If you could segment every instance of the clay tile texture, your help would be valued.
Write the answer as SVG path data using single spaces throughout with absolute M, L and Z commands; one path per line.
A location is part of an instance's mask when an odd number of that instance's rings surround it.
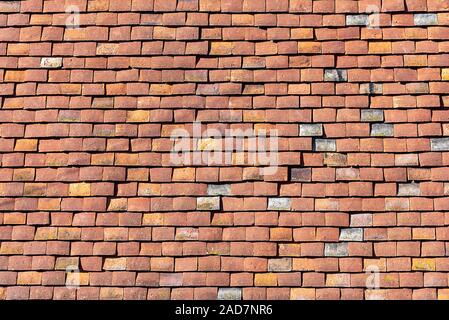
M 245 300 L 348 299 L 449 299 L 449 0 L 77 0 L 0 1 L 0 299 L 120 299 L 241 299 Z

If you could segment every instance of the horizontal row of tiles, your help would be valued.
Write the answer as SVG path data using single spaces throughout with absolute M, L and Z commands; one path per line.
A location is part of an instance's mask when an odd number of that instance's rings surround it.
M 334 227 L 347 228 L 376 227 L 374 231 L 384 234 L 379 240 L 389 236 L 387 228 L 400 228 L 390 231 L 392 235 L 394 231 L 407 232 L 407 227 L 417 228 L 422 227 L 429 227 L 421 229 L 422 233 L 429 235 L 421 238 L 434 239 L 431 227 L 442 227 L 449 224 L 449 213 L 436 211 L 422 212 L 376 213 L 354 213 L 330 212 L 326 213 L 312 212 L 295 213 L 271 211 L 216 213 L 212 216 L 206 212 L 195 212 L 145 213 L 147 214 L 125 212 L 121 213 L 113 212 L 102 213 L 86 212 L 79 213 L 65 212 L 42 212 L 15 212 L 11 213 L 5 212 L 0 213 L 1 225 L 6 227 L 6 232 L 11 231 L 10 227 L 25 225 L 32 226 L 75 227 L 96 227 L 89 230 L 90 237 L 95 236 L 96 232 L 103 233 L 103 227 L 111 227 L 140 226 L 139 222 L 148 226 L 140 230 L 131 228 L 128 232 L 139 234 L 145 232 L 148 236 L 151 232 L 151 226 L 156 228 L 159 238 L 168 234 L 182 234 L 206 234 L 215 228 L 238 227 L 303 227 L 307 234 L 312 235 L 315 227 Z M 25 230 L 28 228 L 18 228 L 18 230 Z
M 65 284 L 69 287 L 104 286 L 130 287 L 134 286 L 143 287 L 196 287 L 207 286 L 214 287 L 219 286 L 224 287 L 228 286 L 283 287 L 319 287 L 366 288 L 372 274 L 368 273 L 353 274 L 341 273 L 337 274 L 307 273 L 292 272 L 286 273 L 234 273 L 230 274 L 225 272 L 219 273 L 203 273 L 199 272 L 195 274 L 187 272 L 178 274 L 156 273 L 114 272 L 77 273 L 67 275 L 50 271 L 44 272 L 31 271 L 27 272 L 0 272 L 4 278 L 4 285 L 9 286 L 19 285 L 38 286 L 60 286 Z M 447 286 L 448 280 L 448 273 L 430 273 L 402 272 L 387 274 L 383 273 L 378 275 L 379 288 L 415 288 L 424 287 L 443 288 Z M 52 283 L 51 276 L 55 277 Z
M 84 26 L 72 29 L 65 27 L 65 19 L 62 24 L 49 26 L 35 26 L 29 27 L 26 20 L 22 22 L 26 27 L 14 27 L 0 28 L 4 32 L 0 35 L 0 39 L 5 42 L 19 42 L 31 43 L 41 41 L 69 42 L 82 41 L 136 41 L 140 45 L 140 41 L 164 40 L 169 41 L 215 41 L 219 40 L 230 41 L 301 41 L 308 40 L 327 41 L 332 40 L 339 41 L 359 39 L 364 40 L 379 40 L 390 41 L 419 40 L 427 39 L 440 41 L 449 39 L 447 33 L 448 29 L 447 24 L 440 26 L 416 27 L 411 23 L 404 22 L 399 26 L 390 27 L 389 25 L 378 27 L 342 27 L 333 28 L 311 25 L 313 24 L 304 25 L 300 28 L 296 28 L 296 25 L 282 27 L 254 26 L 250 19 L 244 26 L 227 26 L 226 22 L 208 27 L 181 26 L 168 23 L 161 26 L 132 26 L 128 24 L 107 26 Z M 132 47 L 122 52 L 131 52 L 137 48 Z M 102 54 L 112 54 L 109 49 Z M 111 25 L 110 21 L 101 24 Z M 211 53 L 215 54 L 212 49 Z
M 57 287 L 27 286 L 0 287 L 0 299 L 15 300 L 103 300 L 191 300 L 195 299 L 200 300 L 281 300 L 361 300 L 422 300 L 426 299 L 433 300 L 449 300 L 449 290 L 442 288 L 429 288 L 413 289 L 409 288 L 395 289 L 369 289 L 365 290 L 361 288 L 316 288 L 258 287 L 228 288 L 207 287 L 157 288 L 128 287 L 124 288 L 116 287 L 82 287 L 76 290 L 66 288 L 61 286 Z
M 137 54 L 137 56 L 83 57 L 76 56 L 72 45 L 67 43 L 65 52 L 54 52 L 58 57 L 25 56 L 6 56 L 0 57 L 0 65 L 6 69 L 30 69 L 29 74 L 38 79 L 48 71 L 57 71 L 85 69 L 95 71 L 99 76 L 104 75 L 100 79 L 105 82 L 113 82 L 111 75 L 117 74 L 126 80 L 130 77 L 137 77 L 128 69 L 141 70 L 144 78 L 149 82 L 156 81 L 162 71 L 169 73 L 171 69 L 179 69 L 179 73 L 185 69 L 205 72 L 210 69 L 212 75 L 225 77 L 230 70 L 243 69 L 247 73 L 253 69 L 255 73 L 262 73 L 261 69 L 272 77 L 276 72 L 291 68 L 297 73 L 303 68 L 303 80 L 307 80 L 308 72 L 316 72 L 315 77 L 311 81 L 323 81 L 323 68 L 330 68 L 348 69 L 352 76 L 358 71 L 354 68 L 385 68 L 380 70 L 391 77 L 393 70 L 390 68 L 419 68 L 423 80 L 430 76 L 430 80 L 440 80 L 438 69 L 431 69 L 425 74 L 427 68 L 449 67 L 447 49 L 442 48 L 440 54 L 424 54 L 404 53 L 404 46 L 410 46 L 410 43 L 397 43 L 401 49 L 400 53 L 384 52 L 384 55 L 374 54 L 367 55 L 362 52 L 357 55 L 348 55 L 342 56 L 334 54 L 345 54 L 345 49 L 341 52 L 321 51 L 319 43 L 313 42 L 304 42 L 299 44 L 310 50 L 300 55 L 293 51 L 291 55 L 280 54 L 275 50 L 261 56 L 255 56 L 252 51 L 242 56 L 237 54 L 231 57 L 233 47 L 232 43 L 219 43 L 230 52 L 227 56 L 214 57 L 205 52 L 199 55 L 165 55 L 161 52 L 155 56 Z M 365 75 L 370 70 L 361 70 L 360 73 L 364 74 L 366 81 L 375 81 Z M 201 81 L 202 74 L 192 73 L 193 82 L 198 77 Z M 10 73 L 9 77 L 16 77 L 20 78 L 21 72 Z M 328 81 L 335 81 L 330 74 Z M 351 43 L 351 48 L 355 47 L 357 43 Z M 224 69 L 221 74 L 216 69 Z M 382 82 L 382 77 L 375 78 Z M 392 46 L 387 43 L 386 48 Z M 152 43 L 150 48 L 156 47 Z M 409 73 L 413 74 L 413 70 L 409 70 Z M 426 41 L 425 46 L 430 45 Z M 341 82 L 345 79 L 337 79 Z M 126 47 L 130 46 L 126 43 Z
M 223 256 L 173 257 L 123 257 L 119 258 L 97 257 L 79 257 L 75 253 L 73 257 L 57 257 L 53 255 L 15 256 L 3 256 L 0 263 L 2 271 L 35 271 L 44 270 L 67 271 L 70 267 L 87 272 L 92 271 L 96 272 L 104 270 L 109 271 L 144 271 L 169 272 L 178 271 L 182 272 L 191 271 L 222 271 L 226 272 L 233 271 L 258 272 L 288 272 L 292 271 L 309 272 L 323 272 L 330 273 L 339 271 L 345 273 L 372 272 L 375 266 L 379 272 L 405 272 L 413 270 L 418 278 L 423 276 L 423 271 L 448 271 L 447 265 L 449 258 L 420 258 L 404 257 L 370 258 L 347 257 L 303 258 L 296 257 L 292 258 L 236 257 Z M 118 270 L 117 265 L 122 267 L 126 265 L 125 270 Z
M 149 256 L 155 262 L 159 262 L 163 265 L 169 264 L 170 271 L 174 260 L 169 256 L 199 257 L 212 258 L 217 255 L 228 256 L 237 256 L 233 259 L 242 262 L 245 260 L 236 257 L 255 257 L 256 261 L 262 257 L 333 257 L 361 257 L 377 259 L 381 257 L 414 257 L 413 262 L 417 264 L 414 270 L 422 270 L 435 271 L 438 261 L 439 271 L 448 271 L 448 265 L 447 252 L 449 248 L 447 243 L 442 241 L 430 241 L 422 242 L 416 241 L 336 242 L 293 242 L 283 239 L 275 239 L 263 242 L 236 241 L 232 242 L 212 242 L 186 241 L 168 242 L 173 240 L 158 240 L 165 241 L 161 244 L 155 241 L 143 243 L 125 241 L 120 243 L 110 242 L 80 242 L 76 240 L 54 241 L 3 241 L 1 245 L 2 256 L 9 256 L 64 255 L 58 259 L 64 270 L 67 266 L 78 265 L 79 256 L 96 256 L 89 258 L 101 263 L 102 259 L 96 255 L 110 257 L 119 254 L 119 258 L 106 258 L 106 270 L 127 270 L 127 260 L 129 266 L 134 265 L 131 270 L 139 269 L 139 265 L 144 264 L 144 270 L 148 270 Z M 304 259 L 298 259 L 299 265 L 297 270 L 309 270 L 308 266 L 302 265 Z M 122 256 L 135 256 L 126 258 Z M 75 255 L 70 257 L 71 252 Z
M 86 222 L 83 227 L 30 226 L 18 225 L 9 226 L 0 225 L 0 236 L 3 242 L 12 241 L 71 241 L 72 255 L 117 255 L 116 249 L 118 244 L 119 255 L 123 255 L 122 248 L 128 248 L 127 242 L 130 242 L 129 247 L 135 255 L 139 253 L 139 241 L 201 241 L 220 241 L 229 242 L 244 241 L 255 242 L 274 241 L 317 242 L 321 241 L 332 242 L 344 241 L 351 242 L 373 241 L 377 243 L 388 241 L 400 241 L 398 245 L 408 245 L 410 256 L 444 256 L 448 244 L 442 241 L 447 240 L 448 227 L 401 227 L 391 226 L 387 228 L 376 227 L 362 228 L 313 227 L 309 226 L 297 227 L 303 223 L 299 221 L 285 222 L 285 218 L 279 221 L 279 227 L 259 226 L 220 227 L 213 224 L 209 227 L 195 228 L 183 227 L 139 227 L 148 224 L 147 220 L 121 221 L 120 225 L 129 225 L 133 227 L 92 227 Z M 280 244 L 280 256 L 295 256 L 300 254 L 302 244 Z M 10 248 L 6 244 L 1 252 L 7 254 L 14 254 L 14 246 Z M 330 243 L 325 252 L 332 252 L 339 248 L 344 251 L 346 248 L 334 247 Z M 357 216 L 351 220 L 351 224 L 361 224 L 361 217 Z M 198 243 L 194 246 L 204 247 L 205 243 Z M 296 228 L 288 227 L 294 224 Z M 168 234 L 160 234 L 164 231 Z M 192 242 L 186 246 L 192 246 Z M 303 245 L 305 249 L 309 245 Z M 426 241 L 421 243 L 417 240 Z
M 257 196 L 259 201 L 267 202 L 265 196 L 276 196 L 329 197 L 392 196 L 417 197 L 421 196 L 430 197 L 449 195 L 449 183 L 433 182 L 400 183 L 392 182 L 374 182 L 343 181 L 327 183 L 310 183 L 311 178 L 309 169 L 293 169 L 291 176 L 293 181 L 299 181 L 303 183 L 286 183 L 282 184 L 266 182 L 245 182 L 230 184 L 211 184 L 187 182 L 176 182 L 163 184 L 153 183 L 134 182 L 130 179 L 126 182 L 84 182 L 74 183 L 52 182 L 47 183 L 31 182 L 3 182 L 0 186 L 0 197 L 22 196 L 29 197 L 51 197 L 60 196 L 79 197 L 102 196 L 120 196 L 124 197 L 147 196 L 218 196 Z M 268 203 L 275 202 L 275 198 L 269 198 Z
M 116 198 L 99 197 L 67 198 L 28 198 L 24 197 L 14 198 L 0 198 L 0 211 L 52 211 L 103 212 L 109 211 L 116 212 L 128 211 L 135 212 L 191 211 L 195 210 L 208 212 L 212 211 L 257 211 L 265 210 L 284 211 L 304 211 L 333 212 L 337 211 L 348 212 L 395 212 L 445 210 L 449 210 L 449 201 L 448 197 L 431 198 L 415 197 L 408 198 L 404 197 L 392 198 L 379 197 L 373 198 L 356 198 L 352 197 L 342 198 L 302 198 L 298 197 L 284 198 L 246 197 L 163 197 Z
M 143 3 L 138 0 L 110 0 L 98 2 L 96 1 L 89 2 L 85 0 L 77 2 L 80 11 L 106 11 L 129 12 L 149 11 L 160 12 L 185 11 L 202 12 L 289 12 L 295 13 L 310 12 L 335 13 L 352 13 L 367 12 L 366 10 L 370 8 L 371 3 L 358 3 L 357 1 L 343 2 L 326 1 L 314 2 L 311 0 L 279 0 L 275 1 L 267 0 L 167 0 L 150 0 Z M 437 2 L 429 0 L 410 1 L 398 0 L 393 1 L 383 0 L 378 0 L 373 2 L 380 12 L 429 11 L 448 11 L 447 1 L 439 1 Z M 29 13 L 40 12 L 46 13 L 59 12 L 66 12 L 66 4 L 53 1 L 43 2 L 39 0 L 28 0 L 26 1 L 10 1 L 3 3 L 0 8 L 0 12 L 7 13 L 12 13 L 25 12 Z

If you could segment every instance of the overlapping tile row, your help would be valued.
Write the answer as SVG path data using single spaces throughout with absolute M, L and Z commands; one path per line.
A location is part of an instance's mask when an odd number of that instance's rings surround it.
M 449 0 L 98 0 L 0 1 L 0 299 L 449 299 Z M 231 151 L 230 160 L 205 164 L 201 155 L 223 145 L 226 129 L 277 132 L 276 168 L 269 175 L 260 162 L 247 161 L 257 150 Z M 172 162 L 176 130 L 183 131 L 192 156 L 200 154 L 199 161 Z M 208 128 L 223 137 L 203 135 Z

